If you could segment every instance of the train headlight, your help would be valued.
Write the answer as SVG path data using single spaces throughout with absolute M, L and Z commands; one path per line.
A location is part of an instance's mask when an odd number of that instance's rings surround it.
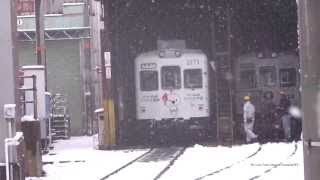
M 175 51 L 175 55 L 176 57 L 180 57 L 181 56 L 181 52 L 179 51 Z
M 140 111 L 141 113 L 145 113 L 146 111 L 146 107 L 144 106 L 140 106 Z
M 165 51 L 164 50 L 160 50 L 159 53 L 159 57 L 161 58 L 165 57 Z
M 272 58 L 276 58 L 277 57 L 277 53 L 275 52 L 274 51 L 271 55 Z

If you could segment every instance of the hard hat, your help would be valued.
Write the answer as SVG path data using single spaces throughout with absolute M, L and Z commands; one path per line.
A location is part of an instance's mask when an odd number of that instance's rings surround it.
M 279 91 L 281 92 L 279 93 L 284 95 L 286 93 L 283 91 Z
M 244 96 L 244 100 L 250 100 L 250 96 Z

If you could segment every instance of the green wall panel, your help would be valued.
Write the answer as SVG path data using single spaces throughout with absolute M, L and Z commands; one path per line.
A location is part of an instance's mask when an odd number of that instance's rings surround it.
M 46 47 L 47 51 L 46 53 L 48 77 L 48 88 L 49 92 L 54 93 L 60 93 L 66 95 L 68 99 L 68 104 L 69 112 L 71 116 L 71 131 L 72 135 L 81 135 L 83 124 L 84 111 L 82 87 L 81 83 L 80 58 L 80 46 L 78 40 L 61 40 L 59 41 L 46 41 Z M 19 42 L 19 59 L 21 65 L 29 65 L 36 64 L 36 57 L 34 52 L 35 42 Z

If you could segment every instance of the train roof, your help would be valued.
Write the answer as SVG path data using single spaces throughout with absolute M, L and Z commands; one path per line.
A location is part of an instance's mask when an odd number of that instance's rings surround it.
M 170 51 L 172 52 L 177 51 L 181 52 L 181 54 L 182 56 L 187 54 L 190 55 L 201 55 L 206 56 L 203 52 L 202 50 L 198 49 L 160 49 L 162 50 L 158 50 L 146 52 L 140 54 L 135 58 L 138 59 L 148 59 L 156 57 L 160 57 L 159 56 L 160 51 Z
M 299 59 L 297 54 L 294 52 L 281 52 L 276 54 L 276 57 L 265 57 L 261 58 L 257 57 L 257 53 L 251 52 L 253 53 L 249 53 L 241 55 L 237 58 L 240 61 L 252 61 L 261 60 L 266 61 L 271 60 L 275 60 L 279 61 L 284 60 L 290 60 L 292 59 L 297 60 Z M 290 57 L 292 58 L 289 58 Z

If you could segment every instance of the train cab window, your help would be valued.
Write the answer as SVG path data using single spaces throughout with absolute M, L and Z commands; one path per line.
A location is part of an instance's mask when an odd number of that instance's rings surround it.
M 140 71 L 140 87 L 141 91 L 151 91 L 158 90 L 158 72 L 156 71 Z
M 186 69 L 188 70 L 184 70 L 184 87 L 187 88 L 202 88 L 202 70 L 200 69 Z
M 161 69 L 161 85 L 162 89 L 180 89 L 181 87 L 181 71 L 179 66 L 163 66 Z
M 280 82 L 280 87 L 289 87 L 296 86 L 297 77 L 297 73 L 295 68 L 284 68 L 279 70 Z
M 271 66 L 264 66 L 259 69 L 259 75 L 260 73 L 259 79 L 262 86 L 267 87 L 275 86 L 276 84 L 276 71 L 275 67 Z
M 244 70 L 240 71 L 240 88 L 243 89 L 249 89 L 256 88 L 256 77 L 255 70 Z

